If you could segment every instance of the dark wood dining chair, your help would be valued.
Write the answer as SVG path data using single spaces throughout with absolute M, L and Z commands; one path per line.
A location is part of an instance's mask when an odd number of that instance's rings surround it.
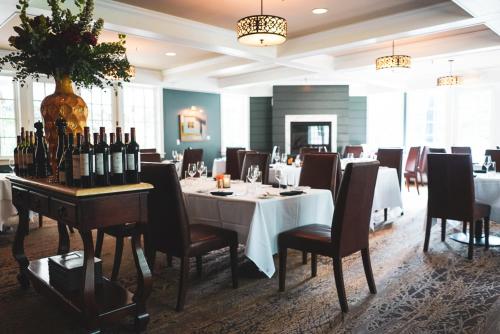
M 489 149 L 485 151 L 485 155 L 487 155 L 491 156 L 492 161 L 495 162 L 496 166 L 496 172 L 500 172 L 500 150 L 498 149 Z
M 377 159 L 381 166 L 396 169 L 400 188 L 401 190 L 402 180 L 402 171 L 403 149 L 401 148 L 379 148 L 377 152 Z M 388 217 L 388 208 L 384 208 L 384 221 L 387 221 Z
M 240 178 L 241 171 L 239 167 L 238 160 L 238 154 L 237 152 L 241 150 L 245 150 L 245 148 L 237 147 L 227 147 L 226 150 L 226 174 L 230 174 L 231 175 L 231 179 L 236 180 Z
M 446 149 L 444 148 L 429 148 L 429 152 L 427 153 L 447 153 Z
M 362 152 L 363 152 L 363 147 L 359 145 L 347 145 L 344 150 L 344 152 L 343 157 L 346 158 L 349 153 L 352 153 L 354 156 L 354 158 L 358 158 L 360 157 Z
M 247 180 L 246 175 L 247 177 L 248 169 L 253 165 L 258 165 L 260 170 L 262 174 L 262 183 L 267 185 L 268 181 L 268 177 L 270 160 L 268 153 L 247 153 L 244 158 L 241 171 L 240 179 L 246 182 Z
M 421 151 L 420 157 L 418 165 L 418 173 L 420 184 L 423 188 L 424 184 L 424 175 L 427 176 L 427 156 L 429 152 L 429 148 L 426 146 L 424 146 Z
M 464 147 L 452 146 L 451 149 L 451 153 L 456 154 L 471 154 L 471 148 L 469 147 Z
M 146 148 L 142 149 L 141 147 L 140 152 L 141 153 L 157 153 L 156 148 Z
M 140 154 L 141 162 L 161 162 L 161 157 L 159 153 L 143 153 L 141 152 Z
M 428 251 L 430 235 L 432 224 L 432 218 L 437 218 L 441 219 L 441 241 L 445 241 L 446 227 L 446 222 L 448 219 L 461 221 L 469 225 L 469 235 L 468 256 L 469 260 L 473 258 L 474 237 L 475 221 L 484 219 L 485 235 L 485 248 L 489 249 L 489 221 L 491 206 L 480 203 L 475 200 L 475 196 L 472 161 L 471 155 L 459 154 L 428 154 L 428 192 L 427 215 L 426 227 L 424 245 L 424 252 Z
M 378 161 L 362 163 L 349 163 L 345 170 L 336 204 L 331 226 L 316 224 L 302 226 L 278 234 L 279 264 L 279 291 L 285 290 L 287 249 L 293 249 L 305 251 L 312 253 L 311 268 L 311 276 L 315 277 L 317 273 L 317 254 L 333 258 L 333 268 L 338 296 L 342 312 L 348 312 L 348 305 L 345 290 L 342 266 L 342 258 L 361 251 L 365 273 L 370 292 L 376 294 L 376 288 L 371 266 L 369 251 L 369 228 L 372 210 L 374 192 L 379 165 Z
M 301 147 L 299 151 L 299 155 L 302 160 L 304 159 L 304 155 L 307 154 L 312 154 L 319 153 L 319 149 L 314 147 Z
M 241 173 L 243 165 L 244 159 L 247 153 L 257 153 L 256 151 L 252 150 L 246 150 L 245 149 L 237 151 L 238 170 L 239 171 L 238 178 L 239 180 L 241 177 Z M 246 176 L 245 174 L 245 178 L 246 180 Z
M 183 158 L 181 172 L 181 179 L 184 179 L 185 177 L 186 172 L 190 163 L 196 163 L 200 161 L 203 161 L 203 149 L 186 149 L 183 154 Z
M 189 258 L 196 258 L 196 268 L 199 276 L 202 271 L 202 256 L 212 251 L 229 247 L 233 289 L 238 287 L 237 258 L 238 237 L 236 232 L 222 228 L 201 224 L 190 224 L 184 201 L 183 195 L 177 175 L 175 165 L 167 164 L 150 163 L 142 165 L 142 180 L 155 186 L 148 196 L 148 221 L 145 242 L 146 255 L 151 269 L 154 267 L 156 252 L 161 252 L 180 258 L 180 277 L 176 310 L 180 312 L 184 308 L 187 289 L 187 282 L 189 274 Z
M 406 163 L 404 176 L 408 192 L 412 178 L 415 182 L 415 186 L 419 195 L 419 185 L 418 176 L 419 170 L 418 170 L 420 155 L 420 147 L 411 147 L 408 155 Z
M 322 153 L 316 152 L 314 155 L 309 153 L 304 155 L 302 168 L 300 174 L 299 186 L 308 186 L 315 189 L 326 189 L 331 191 L 332 195 L 332 199 L 334 203 L 340 187 L 341 173 L 340 157 L 338 153 Z M 304 250 L 302 263 L 307 265 L 307 252 Z

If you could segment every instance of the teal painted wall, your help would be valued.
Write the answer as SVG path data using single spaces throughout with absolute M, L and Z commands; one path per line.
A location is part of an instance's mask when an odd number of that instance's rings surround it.
M 164 122 L 164 130 L 165 150 L 167 158 L 171 159 L 171 153 L 174 149 L 180 152 L 189 147 L 196 148 L 200 148 L 204 150 L 203 159 L 209 170 L 211 170 L 214 158 L 219 157 L 221 149 L 221 125 L 220 94 L 205 93 L 167 89 L 163 89 L 163 96 Z M 202 142 L 182 142 L 178 146 L 176 142 L 180 137 L 179 133 L 178 118 L 179 112 L 184 109 L 189 109 L 192 105 L 204 110 L 207 115 L 208 133 L 210 140 Z

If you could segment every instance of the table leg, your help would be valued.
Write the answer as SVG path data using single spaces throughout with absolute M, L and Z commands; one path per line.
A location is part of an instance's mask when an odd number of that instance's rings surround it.
M 145 329 L 149 320 L 149 315 L 146 310 L 145 303 L 151 292 L 152 286 L 152 275 L 142 249 L 140 239 L 141 234 L 136 230 L 131 239 L 132 252 L 137 271 L 137 288 L 133 298 L 134 302 L 137 304 L 137 308 L 135 322 L 136 331 L 141 331 Z
M 57 223 L 59 235 L 59 243 L 57 253 L 58 255 L 65 254 L 69 252 L 70 244 L 69 236 L 67 230 L 66 224 L 63 223 L 59 221 Z
M 81 236 L 84 248 L 84 260 L 83 273 L 84 277 L 83 288 L 83 311 L 85 318 L 86 326 L 93 331 L 98 331 L 97 326 L 97 310 L 95 298 L 95 275 L 94 271 L 95 267 L 94 258 L 94 248 L 92 235 L 92 231 L 79 231 Z
M 482 219 L 480 220 L 476 220 L 475 223 L 475 238 L 477 239 L 481 239 L 483 236 L 483 221 Z
M 19 214 L 19 222 L 15 237 L 12 248 L 12 253 L 15 259 L 19 265 L 19 275 L 18 273 L 17 278 L 22 288 L 29 288 L 29 280 L 27 276 L 27 270 L 29 263 L 29 261 L 25 254 L 24 249 L 24 237 L 28 234 L 29 230 L 29 211 L 23 208 L 17 207 L 16 208 Z

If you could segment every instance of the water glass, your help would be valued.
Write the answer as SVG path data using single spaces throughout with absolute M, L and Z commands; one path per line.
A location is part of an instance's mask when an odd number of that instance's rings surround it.
M 275 167 L 274 176 L 277 182 L 278 182 L 278 186 L 280 186 L 284 180 L 284 173 L 283 169 L 279 167 Z
M 281 161 L 283 164 L 287 164 L 287 162 L 288 158 L 286 153 L 282 153 L 281 157 Z
M 196 164 L 198 174 L 201 178 L 201 176 L 205 167 L 204 162 L 205 161 L 198 161 Z
M 347 159 L 354 159 L 354 153 L 347 153 Z
M 293 190 L 295 187 L 295 175 L 292 173 L 288 173 L 286 176 L 287 191 L 288 190 Z

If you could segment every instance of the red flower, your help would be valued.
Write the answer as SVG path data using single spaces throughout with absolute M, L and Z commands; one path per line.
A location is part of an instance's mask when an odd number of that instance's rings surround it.
M 62 35 L 63 40 L 70 44 L 76 44 L 80 43 L 82 39 L 79 33 L 71 29 L 70 29 L 63 32 Z
M 84 32 L 82 37 L 85 42 L 90 45 L 95 46 L 96 46 L 97 42 L 97 39 L 95 35 L 94 35 L 90 32 Z

